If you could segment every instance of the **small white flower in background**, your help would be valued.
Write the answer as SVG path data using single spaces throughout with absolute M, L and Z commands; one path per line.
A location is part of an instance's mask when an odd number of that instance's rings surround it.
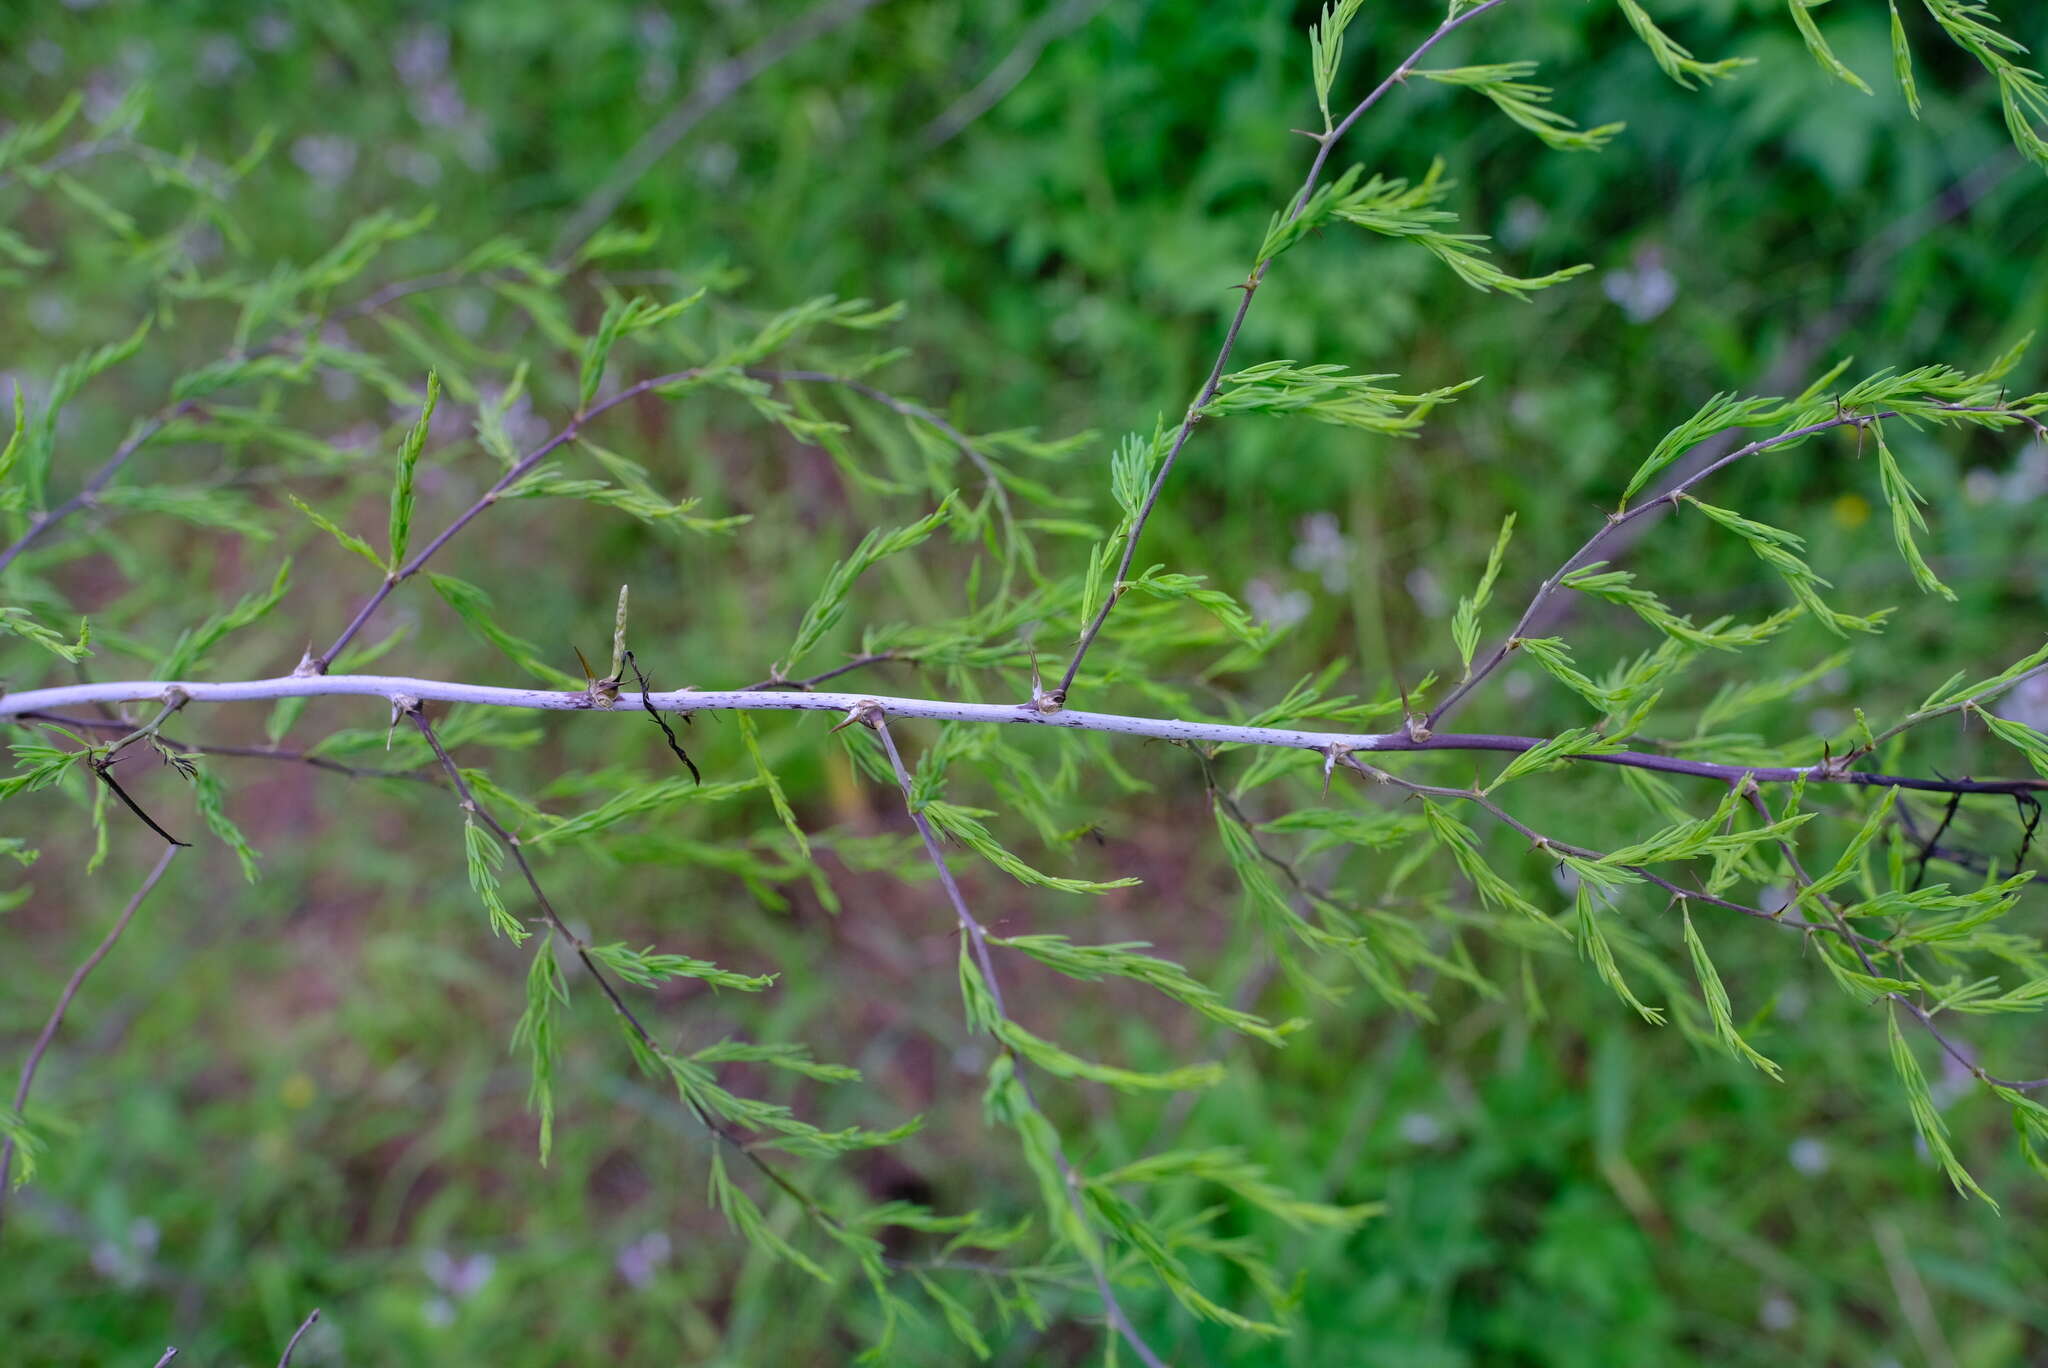
M 1523 247 L 1536 239 L 1548 225 L 1548 215 L 1541 205 L 1529 197 L 1517 197 L 1508 206 L 1497 236 L 1502 245 L 1511 249 Z
M 223 236 L 216 225 L 209 223 L 200 223 L 191 228 L 184 236 L 181 245 L 187 260 L 196 265 L 204 264 L 217 260 L 225 247 Z
M 1799 1317 L 1798 1307 L 1791 1299 L 1780 1292 L 1773 1291 L 1765 1296 L 1759 1308 L 1758 1317 L 1760 1325 L 1767 1331 L 1776 1332 L 1787 1331 L 1797 1324 Z
M 455 139 L 457 153 L 465 164 L 473 170 L 480 171 L 488 170 L 496 164 L 495 152 L 483 120 L 471 116 L 457 132 Z
M 469 116 L 468 107 L 458 87 L 451 81 L 440 81 L 415 92 L 410 104 L 415 117 L 422 126 L 437 128 L 454 128 L 463 124 Z
M 424 1272 L 437 1289 L 453 1302 L 467 1301 L 488 1283 L 495 1270 L 495 1257 L 487 1253 L 459 1257 L 439 1248 L 427 1250 L 422 1257 Z
M 1787 984 L 1778 991 L 1775 1000 L 1775 1015 L 1786 1021 L 1797 1021 L 1804 1016 L 1810 1001 L 1807 991 L 1803 985 L 1794 982 Z M 1777 890 L 1767 890 L 1767 894 L 1778 893 L 1780 906 L 1784 906 L 1784 896 Z M 1768 901 L 1763 905 L 1768 907 Z
M 385 154 L 385 164 L 392 174 L 423 187 L 432 187 L 441 179 L 442 171 L 440 160 L 429 151 L 400 144 L 392 146 Z
M 28 302 L 27 311 L 31 324 L 41 333 L 61 333 L 68 329 L 74 317 L 74 311 L 70 301 L 66 296 L 53 292 L 43 292 L 32 296 Z
M 670 1261 L 672 1250 L 671 1240 L 664 1232 L 655 1231 L 625 1245 L 615 1258 L 615 1269 L 625 1281 L 636 1289 L 643 1289 L 651 1282 L 656 1272 Z
M 1929 1095 L 1937 1109 L 1945 1111 L 1958 1100 L 1976 1091 L 1976 1078 L 1970 1067 L 1944 1049 L 1939 1056 L 1940 1076 L 1930 1082 Z M 1967 1042 L 1957 1046 L 1966 1055 L 1973 1054 Z
M 452 304 L 449 311 L 451 320 L 459 331 L 468 336 L 477 336 L 489 321 L 489 304 L 481 297 L 474 294 L 465 294 L 458 297 Z
M 1254 617 L 1263 625 L 1277 630 L 1292 626 L 1307 616 L 1312 606 L 1311 598 L 1304 590 L 1294 589 L 1281 591 L 1263 579 L 1255 579 L 1245 586 L 1244 599 Z
M 294 142 L 291 153 L 293 161 L 302 171 L 327 188 L 336 187 L 348 178 L 353 171 L 358 155 L 358 146 L 354 140 L 338 135 L 304 135 Z
M 1631 322 L 1644 323 L 1657 318 L 1674 303 L 1678 292 L 1676 279 L 1663 264 L 1661 251 L 1654 247 L 1645 247 L 1636 252 L 1632 268 L 1610 271 L 1603 276 L 1603 290 L 1609 299 L 1621 307 Z
M 447 68 L 450 42 L 447 30 L 434 26 L 426 26 L 415 30 L 397 40 L 393 49 L 393 64 L 401 78 L 409 85 L 417 87 L 435 81 Z
M 290 19 L 279 13 L 271 12 L 260 16 L 252 23 L 250 31 L 252 44 L 262 51 L 276 51 L 284 47 L 292 40 L 295 30 Z
M 438 443 L 460 440 L 472 431 L 473 411 L 466 409 L 444 394 L 428 422 L 428 432 L 431 439 Z M 400 420 L 408 424 L 417 419 L 420 409 L 414 409 L 409 413 L 404 413 Z M 423 409 L 426 396 L 420 391 L 418 400 Z
M 637 12 L 634 23 L 641 42 L 650 47 L 665 48 L 674 44 L 677 36 L 677 26 L 675 20 L 666 12 L 660 9 L 650 8 Z
M 663 10 L 649 8 L 637 13 L 634 20 L 635 31 L 641 45 L 648 50 L 637 83 L 637 92 L 642 100 L 650 102 L 661 100 L 671 92 L 676 84 L 677 60 L 674 50 L 677 39 L 677 26 L 674 19 Z
M 1337 516 L 1326 511 L 1304 517 L 1297 525 L 1298 542 L 1291 554 L 1291 562 L 1297 570 L 1320 575 L 1325 590 L 1333 594 L 1343 591 L 1348 581 L 1352 545 L 1342 534 Z
M 1418 567 L 1406 576 L 1405 585 L 1424 617 L 1437 618 L 1442 616 L 1450 610 L 1450 601 L 1437 577 L 1427 567 Z
M 1984 466 L 1973 467 L 1964 477 L 1963 487 L 1966 498 L 1975 505 L 2002 503 L 2010 505 L 2030 504 L 2048 493 L 2048 442 L 2035 441 L 2022 448 L 2011 471 L 2002 475 L 1994 469 Z
M 1818 1176 L 1827 1172 L 1831 1164 L 1831 1158 L 1826 1142 L 1814 1137 L 1802 1136 L 1794 1141 L 1788 1151 L 1788 1159 L 1794 1169 L 1805 1176 Z
M 130 1223 L 124 1240 L 103 1239 L 95 1242 L 90 1252 L 90 1263 L 96 1273 L 124 1288 L 136 1288 L 148 1280 L 150 1261 L 160 1242 L 160 1229 L 149 1218 L 137 1218 Z
M 506 410 L 503 416 L 503 427 L 514 445 L 522 449 L 530 448 L 546 438 L 552 431 L 547 421 L 535 411 L 530 392 L 522 391 Z M 501 402 L 504 387 L 485 385 L 482 390 L 482 397 L 487 404 L 495 406 Z
M 2004 719 L 2021 723 L 2041 731 L 2048 731 L 2048 674 L 2040 674 L 2024 679 L 1993 705 L 1993 713 Z
M 225 35 L 215 35 L 202 42 L 195 66 L 198 77 L 204 84 L 217 85 L 225 82 L 239 71 L 246 62 L 241 45 L 234 39 Z
M 636 84 L 637 93 L 642 100 L 650 103 L 659 101 L 668 95 L 675 85 L 674 65 L 672 61 L 658 56 L 650 56 L 643 65 Z
M 1536 676 L 1526 670 L 1516 670 L 1509 673 L 1503 684 L 1503 692 L 1511 702 L 1523 702 L 1535 693 L 1537 686 Z
M 32 69 L 44 76 L 58 75 L 64 67 L 65 56 L 62 48 L 51 40 L 39 38 L 31 42 L 25 50 L 25 57 Z
M 360 389 L 360 381 L 354 374 L 338 369 L 327 368 L 322 370 L 320 383 L 324 395 L 331 402 L 342 403 L 352 399 Z
M 1784 886 L 1771 886 L 1761 890 L 1758 896 L 1758 905 L 1761 910 L 1774 914 L 1788 907 L 1792 900 L 1791 890 Z M 1780 998 L 1780 1007 L 1783 1011 L 1783 994 Z
M 1526 390 L 1517 390 L 1510 394 L 1508 405 L 1508 414 L 1515 423 L 1524 428 L 1540 431 L 1545 426 L 1546 408 L 1540 394 Z
M 365 421 L 345 429 L 330 440 L 330 444 L 337 450 L 346 452 L 371 449 L 378 444 L 381 436 L 380 429 L 373 423 Z
M 2022 449 L 2011 472 L 2003 481 L 2001 493 L 2004 500 L 2012 504 L 2028 504 L 2048 494 L 2048 442 L 2035 441 Z
M 1427 1112 L 1414 1111 L 1403 1114 L 1396 1128 L 1402 1140 L 1412 1145 L 1420 1147 L 1433 1146 L 1445 1138 L 1446 1128 L 1437 1118 Z
M 0 371 L 0 403 L 11 405 L 18 388 L 29 413 L 33 413 L 47 398 L 50 388 L 47 382 L 31 374 L 13 371 Z
M 108 119 L 116 112 L 129 87 L 129 83 L 116 75 L 105 71 L 95 71 L 87 77 L 83 98 L 83 107 L 88 116 L 96 121 Z
M 713 186 L 722 186 L 730 182 L 739 165 L 739 155 L 730 143 L 712 142 L 705 145 L 695 158 L 695 169 L 701 179 Z

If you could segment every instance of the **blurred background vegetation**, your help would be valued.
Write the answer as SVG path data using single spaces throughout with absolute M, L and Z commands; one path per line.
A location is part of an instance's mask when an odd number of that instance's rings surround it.
M 219 848 L 184 861 L 94 979 L 38 1082 L 37 1117 L 54 1132 L 39 1181 L 15 1196 L 0 1278 L 0 1356 L 14 1363 L 147 1363 L 167 1342 L 198 1363 L 269 1362 L 306 1309 L 324 1309 L 297 1362 L 837 1363 L 873 1333 L 857 1293 L 839 1299 L 749 1251 L 706 1209 L 704 1138 L 669 1094 L 626 1068 L 594 995 L 580 986 L 566 1032 L 554 1157 L 537 1164 L 524 1070 L 503 1046 L 520 1006 L 521 956 L 479 934 L 453 814 L 436 795 L 296 767 L 219 763 L 264 879 Z M 1975 65 L 1938 41 L 1921 44 L 1919 123 L 1891 83 L 1887 9 L 1841 0 L 1823 14 L 1836 50 L 1877 93 L 1829 80 L 1773 0 L 1678 0 L 1658 16 L 1702 57 L 1753 56 L 1758 66 L 1706 92 L 1680 91 L 1657 70 L 1611 5 L 1518 0 L 1456 38 L 1450 61 L 1538 58 L 1560 108 L 1629 130 L 1598 156 L 1546 152 L 1481 99 L 1415 86 L 1377 109 L 1340 159 L 1418 177 L 1442 155 L 1465 223 L 1528 275 L 1588 260 L 1596 269 L 1527 303 L 1476 294 L 1412 247 L 1331 233 L 1274 271 L 1239 357 L 1339 361 L 1422 389 L 1485 376 L 1413 442 L 1249 420 L 1198 434 L 1139 563 L 1206 574 L 1265 618 L 1292 626 L 1235 696 L 1271 702 L 1288 680 L 1340 657 L 1363 695 L 1411 684 L 1449 658 L 1447 607 L 1470 584 L 1508 511 L 1521 536 L 1499 595 L 1518 606 L 1665 430 L 1722 389 L 1792 392 L 1838 359 L 1980 366 L 2048 313 L 2048 198 L 2009 149 L 1992 91 Z M 1067 1044 L 1163 1058 L 1225 1047 L 1234 1069 L 1190 1106 L 1045 1089 L 1072 1150 L 1093 1167 L 1173 1144 L 1239 1145 L 1304 1196 L 1388 1205 L 1351 1236 L 1278 1234 L 1296 1302 L 1290 1339 L 1261 1342 L 1196 1324 L 1161 1293 L 1128 1302 L 1151 1342 L 1177 1364 L 1929 1363 L 1991 1365 L 2048 1359 L 2048 1211 L 2005 1117 L 1958 1072 L 1936 1082 L 1960 1152 L 2005 1211 L 1961 1200 L 1916 1152 L 1876 1025 L 1781 935 L 1721 933 L 1716 953 L 1783 1085 L 1643 1024 L 1567 956 L 1540 960 L 1520 990 L 1423 983 L 1436 1019 L 1418 1021 L 1360 993 L 1283 1051 L 1216 1046 L 1182 1016 L 1050 977 L 1020 974 L 1021 1015 L 1061 1021 Z M 1299 183 L 1308 145 L 1307 4 L 885 0 L 802 47 L 700 119 L 619 206 L 653 287 L 718 289 L 732 328 L 822 292 L 905 302 L 887 375 L 971 432 L 1102 433 L 1063 460 L 1028 467 L 1099 521 L 1114 435 L 1178 415 L 1212 355 L 1268 214 Z M 543 246 L 717 64 L 786 27 L 792 4 L 66 2 L 13 10 L 0 48 L 0 116 L 47 116 L 73 90 L 99 113 L 147 87 L 141 137 L 230 163 L 266 128 L 276 142 L 231 198 L 238 234 L 199 227 L 215 264 L 308 261 L 372 209 L 436 208 L 378 281 L 431 271 L 500 232 Z M 926 1131 L 900 1149 L 837 1166 L 848 1190 L 1016 1219 L 1034 1200 L 1007 1137 L 978 1117 L 980 1052 L 959 1026 L 951 924 L 935 885 L 906 885 L 873 862 L 867 844 L 904 831 L 899 803 L 856 782 L 837 750 L 770 718 L 760 731 L 812 832 L 835 917 L 759 805 L 685 811 L 704 862 L 679 871 L 628 846 L 550 861 L 555 899 L 601 938 L 656 944 L 783 977 L 774 993 L 744 1003 L 686 983 L 662 994 L 662 1021 L 705 1043 L 729 1032 L 807 1044 L 866 1072 L 865 1092 L 804 1092 L 822 1125 L 925 1114 Z M 660 537 L 605 510 L 565 504 L 496 510 L 438 565 L 493 592 L 504 621 L 572 670 L 572 643 L 597 660 L 622 581 L 634 588 L 636 641 L 661 686 L 735 687 L 764 675 L 826 568 L 869 526 L 906 522 L 930 506 L 850 477 L 731 402 L 684 403 L 621 417 L 598 440 L 647 465 L 664 490 L 755 521 L 727 539 Z M 1877 647 L 1865 646 L 1809 689 L 1772 741 L 1910 707 L 1953 669 L 1990 673 L 2039 643 L 2048 579 L 2048 449 L 1984 435 L 1897 433 L 1899 456 L 1932 503 L 1930 557 L 1961 600 L 1917 600 L 1891 552 L 1875 474 L 1851 436 L 1732 470 L 1709 496 L 1805 534 L 1851 610 L 1904 605 Z M 1189 765 L 1133 748 L 1125 759 L 1157 786 L 1073 815 L 1093 829 L 1058 859 L 1089 877 L 1137 874 L 1145 887 L 1088 901 L 971 877 L 984 921 L 1091 941 L 1151 940 L 1212 980 L 1257 973 Z M 219 531 L 104 513 L 35 572 L 121 628 L 91 667 L 132 674 L 185 625 L 268 578 L 279 551 Z M 11 220 L 55 256 L 17 274 L 0 310 L 10 379 L 42 385 L 61 361 L 132 329 L 156 288 L 76 203 L 39 196 Z M 3 924 L 0 1035 L 12 1060 L 156 851 L 138 828 L 88 876 L 84 825 L 35 833 L 44 854 Z M 60 453 L 60 494 L 150 410 L 168 378 L 222 353 L 230 317 L 196 302 L 75 409 Z M 1645 580 L 1706 618 L 1779 601 L 1740 544 L 1690 524 L 1665 525 L 1632 559 Z M 337 379 L 289 399 L 296 422 L 345 450 L 363 449 L 363 480 L 330 474 L 318 503 L 376 527 L 393 424 L 407 421 L 375 388 Z M 549 788 L 568 765 L 654 764 L 648 736 L 566 720 L 491 763 L 506 787 L 576 806 L 597 785 Z M 413 627 L 383 667 L 475 681 L 508 673 L 422 585 L 395 598 L 388 621 Z M 292 526 L 294 621 L 322 640 L 366 586 L 344 554 Z M 486 290 L 439 302 L 437 345 L 538 354 L 527 324 Z M 1372 4 L 1352 28 L 1340 90 L 1359 91 L 1407 52 L 1430 20 Z M 1568 698 L 1512 675 L 1464 717 L 1472 726 L 1548 732 L 1579 720 Z M 951 601 L 942 560 L 891 563 L 855 605 L 893 621 Z M 1096 1336 L 1069 1318 L 993 1331 L 998 1363 L 1095 1361 Z M 237 486 L 270 504 L 258 463 L 197 442 L 152 455 L 180 479 Z M 146 167 L 116 154 L 76 173 L 109 201 L 161 229 Z M 287 671 L 305 643 L 273 627 L 223 651 L 219 677 Z M 445 518 L 474 495 L 456 434 L 423 467 L 423 496 Z M 1650 643 L 1616 614 L 1588 613 L 1569 630 L 1600 661 Z M 706 774 L 751 772 L 730 721 L 689 738 Z M 573 404 L 573 359 L 543 364 L 531 422 L 558 421 Z M 1760 654 L 1757 671 L 1789 671 L 1834 649 L 1803 625 Z M 1916 742 L 1921 767 L 1993 766 L 1953 732 Z M 1986 1056 L 2040 1064 L 2042 1041 L 1989 1021 Z M 899 1360 L 961 1357 L 940 1326 L 910 1327 Z M 262 718 L 182 721 L 211 740 L 255 739 Z M 1962 830 L 2009 852 L 2017 824 L 1988 809 Z M 365 722 L 361 708 L 316 704 L 300 735 Z M 913 667 L 885 666 L 864 687 L 921 693 Z M 2024 41 L 2048 44 L 2043 10 L 2009 5 Z M 1481 950 L 1490 978 L 1524 982 L 1518 955 Z

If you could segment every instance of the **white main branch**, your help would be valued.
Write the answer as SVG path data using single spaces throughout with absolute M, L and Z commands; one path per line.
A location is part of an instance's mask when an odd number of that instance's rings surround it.
M 965 703 L 840 692 L 747 690 L 711 691 L 687 690 L 651 693 L 646 701 L 660 711 L 678 713 L 719 710 L 781 710 L 843 713 L 872 706 L 887 716 L 931 720 L 1035 725 L 1130 735 L 1153 739 L 1286 747 L 1318 751 L 1375 749 L 1399 739 L 1399 734 L 1347 734 L 1150 718 L 1072 710 L 1043 713 L 1026 704 Z M 497 687 L 382 675 L 293 676 L 239 682 L 145 681 L 100 682 L 0 694 L 0 718 L 108 703 L 171 701 L 181 694 L 193 702 L 236 702 L 322 696 L 359 696 L 558 711 L 606 710 L 587 693 Z M 610 711 L 641 711 L 644 705 L 639 692 L 621 692 Z

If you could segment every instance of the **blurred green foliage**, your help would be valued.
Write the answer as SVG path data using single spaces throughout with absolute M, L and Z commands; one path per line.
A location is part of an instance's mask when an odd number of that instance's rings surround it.
M 552 1158 L 537 1167 L 524 1062 L 506 1055 L 524 959 L 482 936 L 448 804 L 409 785 L 222 761 L 231 811 L 263 854 L 255 887 L 223 849 L 187 859 L 90 985 L 37 1086 L 53 1153 L 12 1205 L 0 1297 L 0 1357 L 26 1362 L 270 1361 L 310 1305 L 327 1313 L 295 1362 L 839 1362 L 874 1339 L 873 1313 L 752 1252 L 704 1202 L 704 1136 L 670 1094 L 629 1072 L 586 986 L 565 1025 Z M 1348 656 L 1359 693 L 1388 693 L 1451 659 L 1446 620 L 1511 510 L 1519 541 L 1498 593 L 1514 605 L 1581 540 L 1658 437 L 1720 389 L 1794 391 L 1829 364 L 1986 363 L 2048 312 L 2048 224 L 2041 173 L 2018 164 L 1980 68 L 1937 40 L 1917 43 L 1918 124 L 1893 86 L 1887 9 L 1843 0 L 1815 14 L 1869 97 L 1822 74 L 1771 0 L 1700 0 L 1657 8 L 1695 54 L 1757 58 L 1757 67 L 1701 93 L 1673 87 L 1611 6 L 1514 4 L 1453 40 L 1441 64 L 1533 57 L 1571 118 L 1629 129 L 1599 155 L 1550 153 L 1471 93 L 1415 81 L 1357 127 L 1343 160 L 1412 179 L 1445 156 L 1459 213 L 1519 275 L 1590 261 L 1595 272 L 1521 304 L 1473 292 L 1422 252 L 1339 230 L 1298 246 L 1265 285 L 1239 353 L 1398 371 L 1411 393 L 1486 377 L 1412 442 L 1257 420 L 1198 435 L 1141 553 L 1298 621 L 1259 669 L 1270 683 Z M 2005 1212 L 1961 1200 L 1914 1148 L 1876 1027 L 1787 936 L 1708 928 L 1744 1028 L 1787 1072 L 1782 1085 L 1640 1021 L 1569 957 L 1482 952 L 1506 999 L 1430 978 L 1426 1023 L 1370 1000 L 1289 1003 L 1313 1024 L 1283 1052 L 1234 1044 L 1228 1082 L 1190 1102 L 1045 1092 L 1071 1147 L 1098 1170 L 1174 1145 L 1237 1146 L 1305 1198 L 1388 1204 L 1361 1232 L 1296 1235 L 1235 1204 L 1225 1227 L 1281 1241 L 1294 1335 L 1265 1342 L 1197 1323 L 1156 1290 L 1125 1302 L 1173 1363 L 2022 1362 L 2048 1352 L 2046 1212 L 2000 1111 L 1954 1075 L 1935 1079 L 1958 1150 Z M 1264 225 L 1307 161 L 1309 7 L 887 0 L 714 108 L 630 195 L 615 222 L 650 234 L 647 285 L 724 288 L 707 326 L 728 339 L 819 293 L 908 303 L 888 381 L 972 431 L 1148 432 L 1199 384 Z M 79 90 L 93 113 L 146 86 L 146 141 L 227 165 L 270 129 L 276 142 L 234 192 L 235 230 L 193 217 L 195 256 L 308 262 L 369 210 L 437 211 L 376 273 L 404 280 L 505 231 L 540 245 L 711 65 L 788 22 L 785 6 L 280 4 L 259 10 L 177 1 L 37 7 L 0 51 L 0 118 L 38 119 Z M 928 1119 L 908 1146 L 838 1166 L 846 1190 L 1017 1219 L 1034 1205 L 1009 1139 L 978 1121 L 982 1050 L 959 1026 L 951 929 L 935 887 L 876 871 L 902 848 L 901 808 L 812 738 L 764 721 L 759 739 L 819 850 L 836 917 L 760 808 L 678 816 L 704 861 L 680 875 L 629 842 L 548 862 L 549 891 L 587 933 L 782 973 L 758 1001 L 674 983 L 652 1001 L 692 1039 L 797 1040 L 866 1071 L 866 1093 L 777 1084 L 823 1127 Z M 723 397 L 627 417 L 595 434 L 709 517 L 754 516 L 739 537 L 679 539 L 565 500 L 496 509 L 439 568 L 487 589 L 549 665 L 601 659 L 617 584 L 633 584 L 635 647 L 660 686 L 736 687 L 764 675 L 822 578 L 867 527 L 902 524 L 931 505 L 848 477 Z M 2048 598 L 2044 451 L 2001 436 L 1887 433 L 1932 510 L 1924 546 L 1958 602 L 1916 597 L 1890 550 L 1875 462 L 1846 435 L 1731 470 L 1712 497 L 1803 533 L 1851 611 L 1900 602 L 1882 650 L 1859 650 L 1799 699 L 1774 743 L 1905 710 L 1956 667 L 1991 672 L 2038 644 Z M 1059 870 L 1146 885 L 1090 902 L 976 878 L 976 906 L 996 931 L 1153 942 L 1227 989 L 1265 988 L 1192 766 L 1174 762 L 1147 792 L 1106 794 Z M 141 669 L 192 623 L 267 585 L 279 548 L 111 510 L 51 576 Z M 146 313 L 148 279 L 82 204 L 46 196 L 10 222 L 53 254 L 0 295 L 1 366 L 34 386 Z M 32 895 L 7 913 L 0 1022 L 10 1061 L 145 865 L 147 842 L 117 823 L 105 870 L 87 875 L 88 832 L 38 832 Z M 57 492 L 69 491 L 178 375 L 226 352 L 231 317 L 198 301 L 68 415 Z M 1219 1047 L 1134 994 L 1018 972 L 1021 1011 L 1095 1054 L 1160 1067 Z M 323 511 L 376 530 L 395 436 L 414 420 L 373 384 L 325 381 L 288 400 L 291 420 L 376 468 L 323 467 Z M 1669 520 L 1630 566 L 1701 619 L 1779 605 L 1744 546 L 1698 519 Z M 660 754 L 641 729 L 578 718 L 491 762 L 494 779 L 561 808 L 596 806 L 607 770 Z M 344 620 L 367 572 L 308 526 L 265 520 L 301 559 L 294 611 L 316 642 L 229 638 L 213 674 L 282 673 Z M 505 664 L 419 584 L 393 599 L 394 669 L 495 681 Z M 1052 1287 L 1050 1326 L 985 1326 L 1002 1364 L 1096 1361 L 1088 1291 Z M 116 149 L 78 174 L 153 235 L 180 225 L 190 202 Z M 160 474 L 266 505 L 275 452 L 153 451 Z M 864 611 L 913 623 L 954 605 L 945 568 L 897 557 L 862 585 Z M 483 290 L 453 291 L 436 344 L 494 361 L 532 325 Z M 1583 718 L 1569 697 L 1517 672 L 1467 722 L 1547 735 Z M 1405 55 L 1420 27 L 1368 10 L 1349 34 L 1343 92 Z M 1028 77 L 937 146 L 933 124 L 1025 42 L 1044 41 Z M 1102 516 L 1106 437 L 1024 471 Z M 1950 774 L 2015 769 L 1976 732 L 1915 738 L 1911 758 Z M 1621 613 L 1586 613 L 1573 642 L 1604 665 L 1655 640 Z M 685 738 L 708 777 L 754 773 L 730 718 Z M 1834 643 L 1804 623 L 1739 667 L 1762 676 L 1809 665 Z M 437 528 L 477 483 L 430 452 L 418 481 Z M 2040 1062 L 2038 1030 L 1973 1020 L 1986 1060 Z M 1960 818 L 1957 842 L 2007 857 L 2018 822 L 1986 805 Z M 903 1331 L 897 1362 L 961 1361 L 937 1314 Z M 531 377 L 537 413 L 567 415 L 578 381 L 572 359 Z M 1546 779 L 1591 841 L 1628 824 Z M 301 735 L 363 721 L 361 710 L 316 702 Z M 1196 1271 L 1226 1306 L 1247 1294 L 1217 1257 Z M 1501 868 L 1547 881 L 1549 861 L 1499 841 Z M 872 687 L 916 694 L 933 680 L 887 666 Z M 2042 16 L 2011 4 L 2021 40 L 2048 44 Z M 906 439 L 867 421 L 858 439 L 899 454 Z M 1018 749 L 1051 765 L 1060 738 L 1027 735 Z

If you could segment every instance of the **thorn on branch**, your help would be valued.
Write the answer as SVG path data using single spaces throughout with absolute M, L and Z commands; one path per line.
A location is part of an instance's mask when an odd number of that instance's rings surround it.
M 393 694 L 389 699 L 392 710 L 390 728 L 394 730 L 399 721 L 406 717 L 417 714 L 423 717 L 423 703 L 418 697 L 407 694 Z M 391 734 L 387 731 L 387 752 L 390 748 Z
M 884 715 L 884 711 L 879 703 L 873 700 L 863 699 L 849 708 L 843 720 L 832 728 L 830 734 L 834 734 L 856 723 L 875 730 Z
M 1033 650 L 1030 659 L 1031 681 L 1031 698 L 1025 706 L 1031 711 L 1040 715 L 1051 715 L 1059 712 L 1063 708 L 1065 696 L 1064 689 L 1044 690 L 1035 650 Z
M 590 708 L 608 710 L 616 705 L 623 672 L 617 668 L 608 676 L 602 679 L 598 678 L 581 650 L 572 643 L 572 648 L 584 673 L 587 683 L 586 692 Z
M 1349 755 L 1351 748 L 1334 743 L 1324 748 L 1323 781 L 1322 797 L 1327 799 L 1329 795 L 1334 769 L 1339 761 Z

